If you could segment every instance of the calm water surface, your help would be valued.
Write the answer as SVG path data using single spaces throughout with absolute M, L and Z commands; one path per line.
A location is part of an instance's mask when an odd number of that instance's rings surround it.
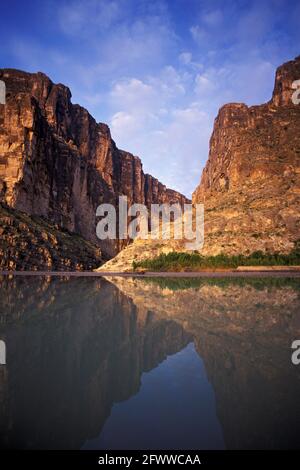
M 0 338 L 6 345 L 6 364 L 0 365 L 0 448 L 46 449 L 239 449 L 300 448 L 300 367 L 291 363 L 291 343 L 300 337 L 300 281 L 296 279 L 174 279 L 88 278 L 2 277 L 0 281 Z

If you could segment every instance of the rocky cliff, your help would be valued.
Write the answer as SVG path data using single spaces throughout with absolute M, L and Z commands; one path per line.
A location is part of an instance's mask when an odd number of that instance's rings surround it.
M 0 270 L 52 270 L 65 271 L 90 270 L 101 265 L 103 261 L 100 248 L 76 234 L 72 234 L 66 230 L 60 229 L 56 226 L 37 216 L 29 216 L 25 213 L 0 205 Z
M 203 171 L 200 185 L 193 194 L 193 202 L 198 203 L 204 202 L 205 207 L 205 237 L 204 254 L 216 254 L 221 252 L 234 253 L 243 253 L 264 250 L 287 252 L 292 249 L 296 240 L 300 238 L 300 104 L 293 104 L 292 96 L 295 90 L 292 86 L 293 82 L 300 79 L 300 56 L 295 59 L 282 65 L 277 69 L 272 99 L 266 104 L 248 107 L 244 104 L 230 103 L 221 108 L 215 121 L 213 133 L 210 140 L 210 149 L 208 161 Z
M 231 254 L 249 254 L 259 250 L 274 252 L 289 253 L 300 238 L 300 104 L 293 104 L 292 96 L 295 91 L 292 85 L 295 80 L 300 79 L 300 56 L 294 60 L 282 65 L 277 69 L 272 99 L 266 104 L 249 107 L 244 104 L 233 103 L 223 106 L 216 117 L 210 143 L 209 158 L 203 171 L 200 185 L 193 194 L 193 203 L 204 203 L 204 244 L 200 254 L 204 255 Z M 168 253 L 174 251 L 187 252 L 185 240 L 160 240 L 136 240 L 122 251 L 113 259 L 104 264 L 99 270 L 108 271 L 125 271 L 132 270 L 132 262 L 156 257 L 161 253 Z
M 81 235 L 86 239 L 99 244 L 96 234 L 96 207 L 103 202 L 117 203 L 119 195 L 127 195 L 129 204 L 136 202 L 142 203 L 185 202 L 185 197 L 175 191 L 167 188 L 155 178 L 143 172 L 141 160 L 129 153 L 118 149 L 112 139 L 107 125 L 96 122 L 86 109 L 71 103 L 71 91 L 63 84 L 55 84 L 43 73 L 28 73 L 12 69 L 0 69 L 0 80 L 4 81 L 6 86 L 6 105 L 0 105 L 0 202 L 31 215 L 41 216 L 63 228 Z M 117 243 L 102 243 L 101 247 L 104 254 L 110 256 L 116 253 L 120 247 Z

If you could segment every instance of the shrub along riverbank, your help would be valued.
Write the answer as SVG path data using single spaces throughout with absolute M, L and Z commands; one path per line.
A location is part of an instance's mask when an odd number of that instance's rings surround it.
M 203 256 L 199 253 L 195 252 L 191 253 L 181 252 L 171 252 L 167 254 L 161 254 L 154 258 L 137 261 L 133 261 L 132 265 L 134 270 L 142 269 L 154 271 L 169 271 L 173 272 L 188 271 L 198 271 L 208 269 L 235 269 L 240 266 L 296 266 L 300 265 L 300 245 L 298 242 L 296 246 L 289 254 L 272 253 L 264 253 L 260 251 L 255 252 L 249 255 L 229 255 L 221 254 L 214 256 Z

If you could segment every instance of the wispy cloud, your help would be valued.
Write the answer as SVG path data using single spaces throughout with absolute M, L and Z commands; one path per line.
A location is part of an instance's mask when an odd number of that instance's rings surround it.
M 73 36 L 79 36 L 82 38 L 89 38 L 93 35 L 101 34 L 106 31 L 120 19 L 122 15 L 122 2 L 102 0 L 73 0 L 69 1 L 63 1 L 61 6 L 57 12 L 58 19 L 60 27 L 65 34 Z

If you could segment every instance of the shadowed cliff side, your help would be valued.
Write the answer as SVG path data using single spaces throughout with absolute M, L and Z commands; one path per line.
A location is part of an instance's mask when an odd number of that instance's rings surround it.
M 188 200 L 179 193 L 167 188 L 155 178 L 143 172 L 141 160 L 128 152 L 119 150 L 111 137 L 109 127 L 102 123 L 97 123 L 87 110 L 71 103 L 71 91 L 63 84 L 55 84 L 43 73 L 28 73 L 12 69 L 0 69 L 0 78 L 6 84 L 6 105 L 0 105 L 0 200 L 11 207 L 25 212 L 30 215 L 41 216 L 65 229 L 79 234 L 86 239 L 100 245 L 105 256 L 111 256 L 117 253 L 122 245 L 112 239 L 101 243 L 96 236 L 96 207 L 103 202 L 117 204 L 119 195 L 127 195 L 129 205 L 134 202 L 148 205 L 152 203 L 183 203 Z
M 32 271 L 41 269 L 47 271 L 55 270 L 64 271 L 91 270 L 103 262 L 100 248 L 78 235 L 62 229 L 48 222 L 43 218 L 35 216 L 30 217 L 25 213 L 7 207 L 3 207 L 0 203 L 0 270 L 28 270 Z

